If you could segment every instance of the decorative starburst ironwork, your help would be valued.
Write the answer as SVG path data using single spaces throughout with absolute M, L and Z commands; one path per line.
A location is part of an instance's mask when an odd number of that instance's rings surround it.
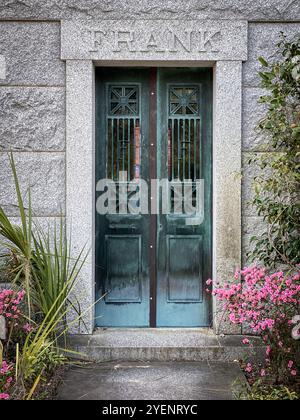
M 123 115 L 128 116 L 137 116 L 139 113 L 139 86 L 117 85 L 119 86 L 110 86 L 109 91 L 109 115 L 115 115 L 119 116 Z
M 171 86 L 169 89 L 169 112 L 170 116 L 175 115 L 190 115 L 192 116 L 199 115 L 199 101 L 200 97 L 199 92 L 199 86 Z

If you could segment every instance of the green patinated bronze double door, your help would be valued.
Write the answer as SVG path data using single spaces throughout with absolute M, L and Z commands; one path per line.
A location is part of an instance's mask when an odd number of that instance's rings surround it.
M 211 322 L 210 296 L 206 291 L 206 280 L 211 277 L 212 251 L 212 72 L 209 68 L 99 68 L 96 72 L 96 182 L 105 178 L 128 188 L 127 181 L 146 182 L 149 187 L 147 202 L 149 211 L 131 212 L 121 204 L 117 186 L 114 205 L 106 214 L 96 211 L 96 294 L 99 301 L 96 306 L 96 325 L 104 327 L 186 327 L 209 326 Z M 203 179 L 203 218 L 198 213 L 186 215 L 174 209 L 174 190 L 167 196 L 170 201 L 168 211 L 151 211 L 164 197 L 161 188 L 158 195 L 150 187 L 153 179 L 166 179 L 172 182 L 188 180 L 192 186 L 192 195 L 195 194 L 195 181 Z M 97 186 L 96 201 L 108 189 Z

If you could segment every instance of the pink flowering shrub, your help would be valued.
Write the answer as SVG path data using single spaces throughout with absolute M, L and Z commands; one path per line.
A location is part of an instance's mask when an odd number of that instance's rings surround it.
M 3 316 L 7 321 L 20 319 L 19 318 L 21 314 L 21 312 L 19 306 L 23 300 L 26 292 L 22 291 L 16 292 L 16 291 L 9 289 L 2 289 L 4 290 L 0 290 L 0 316 Z
M 20 306 L 25 296 L 25 292 L 23 291 L 16 292 L 16 291 L 9 289 L 0 289 L 0 316 L 4 317 L 7 323 L 9 330 L 9 336 L 11 337 L 12 332 L 14 328 L 18 326 L 18 321 L 19 323 L 22 316 Z M 0 356 L 0 400 L 10 400 L 10 391 L 13 384 L 14 372 L 14 368 L 13 364 L 8 364 L 6 360 L 2 360 L 3 352 L 2 350 Z M 4 345 L 4 354 L 8 357 L 6 345 Z
M 10 399 L 9 391 L 12 385 L 13 381 L 13 366 L 9 366 L 6 361 L 3 361 L 1 366 L 0 367 L 0 400 L 6 400 Z
M 300 357 L 299 342 L 292 337 L 293 323 L 293 318 L 300 313 L 300 270 L 293 274 L 286 275 L 282 272 L 278 272 L 268 275 L 265 269 L 253 266 L 236 273 L 235 278 L 242 281 L 237 284 L 226 284 L 221 288 L 216 288 L 212 293 L 223 303 L 230 322 L 250 327 L 253 333 L 262 337 L 267 346 L 266 355 L 267 369 L 276 376 L 277 381 L 295 377 L 300 371 Z M 247 364 L 247 372 L 252 372 L 252 366 Z M 264 368 L 261 372 L 262 377 L 267 374 Z M 245 339 L 242 343 L 249 345 L 249 340 Z

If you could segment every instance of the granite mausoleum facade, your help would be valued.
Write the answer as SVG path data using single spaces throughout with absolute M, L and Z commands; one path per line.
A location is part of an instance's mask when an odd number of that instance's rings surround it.
M 95 68 L 100 67 L 158 67 L 213 68 L 212 166 L 213 225 L 212 244 L 212 276 L 223 281 L 231 278 L 235 269 L 246 263 L 245 259 L 250 237 L 261 229 L 262 221 L 247 203 L 251 195 L 251 181 L 255 173 L 255 167 L 244 165 L 250 155 L 263 149 L 264 139 L 255 129 L 264 112 L 263 107 L 257 103 L 262 91 L 259 85 L 259 56 L 274 60 L 276 45 L 282 31 L 290 38 L 300 33 L 300 7 L 298 1 L 284 0 L 249 1 L 225 0 L 186 0 L 123 1 L 109 0 L 43 0 L 0 0 L 0 204 L 12 218 L 17 219 L 16 201 L 7 152 L 13 150 L 22 186 L 26 188 L 31 185 L 35 219 L 45 226 L 64 215 L 72 226 L 74 253 L 88 242 L 92 249 L 81 276 L 80 293 L 83 307 L 89 308 L 95 300 L 95 197 Z M 86 315 L 89 333 L 94 330 L 94 312 L 91 308 Z

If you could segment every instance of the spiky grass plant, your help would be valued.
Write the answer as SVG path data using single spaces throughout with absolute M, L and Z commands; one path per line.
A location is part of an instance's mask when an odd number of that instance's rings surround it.
M 40 382 L 43 378 L 44 373 L 50 366 L 64 364 L 68 350 L 59 348 L 60 339 L 65 336 L 71 325 L 82 321 L 85 313 L 81 313 L 79 302 L 75 299 L 75 290 L 80 272 L 87 259 L 88 253 L 83 249 L 75 259 L 71 254 L 71 237 L 69 237 L 62 217 L 59 226 L 55 225 L 53 235 L 49 228 L 46 232 L 39 226 L 33 223 L 33 215 L 30 192 L 28 189 L 28 206 L 26 210 L 12 153 L 9 156 L 15 187 L 21 224 L 17 225 L 12 223 L 2 207 L 0 207 L 0 241 L 6 250 L 4 257 L 9 257 L 13 263 L 13 267 L 10 272 L 14 284 L 23 289 L 27 295 L 25 316 L 34 327 L 28 334 L 22 346 L 16 343 L 16 357 L 15 388 L 19 399 L 32 399 Z M 67 317 L 72 312 L 73 321 L 67 324 Z M 3 346 L 0 350 L 0 361 L 2 358 Z

